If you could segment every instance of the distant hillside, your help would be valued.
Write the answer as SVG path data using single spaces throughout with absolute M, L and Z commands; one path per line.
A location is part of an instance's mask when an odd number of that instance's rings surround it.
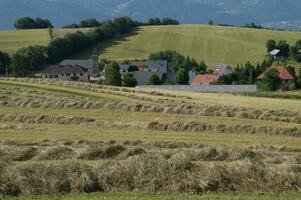
M 59 27 L 74 22 L 78 22 L 83 19 L 93 17 L 102 20 L 113 18 L 119 16 L 129 16 L 137 20 L 143 21 L 151 17 L 170 17 L 178 19 L 183 23 L 206 23 L 211 19 L 219 23 L 242 24 L 249 22 L 254 22 L 268 25 L 272 23 L 273 27 L 281 22 L 286 22 L 300 20 L 301 4 L 301 0 L 162 0 L 83 0 L 17 0 L 0 0 L 0 29 L 4 29 L 13 28 L 13 24 L 16 19 L 25 16 L 49 18 L 55 26 Z M 288 28 L 300 29 L 299 26 L 293 27 L 289 24 Z M 281 28 L 286 28 L 288 27 L 280 25 Z
M 282 40 L 286 40 L 293 45 L 297 40 L 301 39 L 301 32 L 291 32 L 253 29 L 202 25 L 181 25 L 179 26 L 162 26 L 140 27 L 137 31 L 128 37 L 95 46 L 99 51 L 102 58 L 113 59 L 124 59 L 147 58 L 150 53 L 166 50 L 175 50 L 183 54 L 197 59 L 206 61 L 206 63 L 212 66 L 218 63 L 224 63 L 234 65 L 239 64 L 243 64 L 249 61 L 255 64 L 263 60 L 266 54 L 265 44 L 268 39 Z M 92 48 L 79 53 L 74 57 L 88 57 L 92 53 Z

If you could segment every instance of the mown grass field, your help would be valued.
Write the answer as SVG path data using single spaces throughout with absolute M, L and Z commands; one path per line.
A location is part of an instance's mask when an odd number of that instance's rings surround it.
M 35 30 L 16 30 L 0 31 L 0 51 L 4 51 L 10 53 L 8 54 L 12 54 L 22 47 L 26 47 L 32 45 L 47 45 L 50 41 L 49 29 L 37 29 Z M 86 32 L 91 29 L 87 28 L 83 28 L 81 29 L 54 29 L 53 32 L 54 37 L 60 37 L 69 32 L 73 32 L 78 31 Z
M 299 99 L 264 98 L 221 94 L 180 93 L 171 91 L 159 91 L 105 86 L 83 83 L 36 79 L 2 78 L 0 82 L 0 196 L 9 199 L 19 195 L 23 199 L 179 199 L 298 199 L 301 186 L 301 105 Z
M 131 59 L 139 59 L 146 58 L 152 53 L 165 50 L 173 50 L 196 59 L 199 61 L 204 60 L 209 66 L 213 66 L 218 63 L 226 63 L 234 66 L 238 64 L 244 64 L 248 61 L 256 64 L 264 59 L 266 54 L 265 45 L 267 40 L 271 39 L 278 40 L 287 40 L 290 44 L 294 44 L 297 40 L 301 39 L 301 32 L 296 32 L 265 30 L 242 28 L 201 25 L 182 25 L 178 26 L 152 26 L 142 27 L 137 29 L 125 37 L 97 45 L 88 49 L 84 50 L 73 56 L 75 58 L 85 58 L 90 56 L 92 51 L 96 46 L 102 58 L 118 60 Z M 21 31 L 17 30 L 9 31 L 0 31 L 0 50 L 6 51 L 11 54 L 20 48 L 35 44 L 46 45 L 50 40 L 48 30 L 27 30 Z M 63 36 L 67 32 L 81 31 L 85 32 L 91 29 L 55 29 L 53 33 L 55 37 Z
M 119 60 L 128 59 L 138 59 L 147 58 L 152 53 L 167 50 L 173 50 L 196 59 L 199 61 L 204 60 L 208 65 L 212 66 L 218 63 L 224 63 L 232 65 L 243 64 L 249 61 L 255 64 L 263 60 L 266 54 L 265 44 L 267 40 L 271 39 L 278 40 L 287 40 L 291 45 L 301 38 L 301 32 L 286 32 L 243 28 L 199 25 L 182 25 L 178 26 L 157 26 L 141 27 L 134 33 L 127 37 L 102 44 L 96 46 L 100 53 L 102 58 Z M 78 54 L 75 56 L 90 55 L 91 50 L 88 50 Z

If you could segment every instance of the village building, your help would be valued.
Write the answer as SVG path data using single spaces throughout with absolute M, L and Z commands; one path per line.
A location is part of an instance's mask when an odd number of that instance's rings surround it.
M 279 54 L 281 51 L 279 49 L 276 49 L 272 50 L 270 53 L 269 51 L 269 55 L 275 59 L 277 59 Z
M 57 79 L 73 81 L 89 82 L 90 81 L 90 77 L 87 69 L 84 68 L 78 65 L 52 65 L 45 69 L 42 73 L 42 77 L 45 79 Z
M 98 66 L 98 62 L 99 56 L 95 54 L 93 54 L 91 58 L 92 59 L 82 60 L 63 60 L 60 64 L 56 65 L 52 65 L 43 70 L 41 74 L 43 78 L 48 79 L 57 79 L 68 80 L 85 82 L 96 81 L 99 79 L 99 75 L 100 75 Z
M 282 83 L 290 83 L 295 82 L 293 81 L 297 78 L 294 75 L 289 72 L 285 66 L 273 66 L 269 68 L 256 79 L 260 80 L 264 80 L 265 74 L 268 71 L 272 69 L 274 69 L 278 71 L 279 73 L 279 77 L 282 81 Z
M 216 67 L 216 69 L 214 73 L 220 76 L 224 76 L 229 74 L 233 72 L 233 68 L 229 65 L 225 64 L 218 64 Z
M 148 65 L 148 61 L 144 60 L 140 61 L 135 61 L 130 63 L 130 66 L 135 67 L 140 71 L 144 71 L 146 67 L 147 69 Z
M 209 85 L 219 80 L 220 76 L 216 74 L 204 74 L 202 75 L 197 75 L 193 81 L 192 81 L 191 85 Z

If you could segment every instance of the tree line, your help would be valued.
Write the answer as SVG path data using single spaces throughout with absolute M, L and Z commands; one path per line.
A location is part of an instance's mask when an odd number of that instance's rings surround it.
M 19 19 L 14 23 L 14 27 L 19 30 L 26 29 L 38 29 L 49 28 L 53 28 L 53 26 L 50 21 L 51 20 L 39 18 L 34 19 L 30 17 L 24 17 Z
M 46 46 L 35 45 L 20 49 L 11 56 L 9 67 L 9 72 L 17 76 L 26 76 L 43 69 L 46 64 L 50 64 L 57 63 L 61 61 L 65 58 L 79 51 L 84 49 L 97 43 L 106 41 L 127 33 L 132 29 L 135 25 L 132 19 L 128 17 L 121 17 L 113 20 L 107 21 L 100 26 L 86 33 L 80 32 L 80 31 L 73 33 L 68 33 L 63 37 L 55 38 Z
M 156 18 L 150 18 L 147 22 L 143 22 L 133 21 L 133 23 L 137 26 L 157 25 L 179 25 L 180 23 L 180 22 L 174 19 L 170 18 L 162 18 L 164 19 Z M 79 24 L 75 23 L 69 24 L 62 27 L 63 28 L 82 28 L 97 27 L 101 26 L 104 22 L 98 21 L 97 19 L 93 18 L 89 18 L 85 20 L 82 20 Z

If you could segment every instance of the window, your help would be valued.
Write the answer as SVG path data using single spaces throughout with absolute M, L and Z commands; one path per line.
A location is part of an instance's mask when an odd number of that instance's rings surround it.
M 74 73 L 73 75 L 75 78 L 76 74 L 76 73 Z
M 80 73 L 80 76 L 83 76 L 83 73 Z
M 70 74 L 68 73 L 65 74 L 67 75 L 65 76 L 70 77 Z
M 48 78 L 48 75 L 45 75 L 45 78 Z
M 54 78 L 58 78 L 58 75 L 54 75 Z
M 49 78 L 53 78 L 53 75 L 49 75 Z
M 63 77 L 64 75 L 62 72 L 61 76 Z

